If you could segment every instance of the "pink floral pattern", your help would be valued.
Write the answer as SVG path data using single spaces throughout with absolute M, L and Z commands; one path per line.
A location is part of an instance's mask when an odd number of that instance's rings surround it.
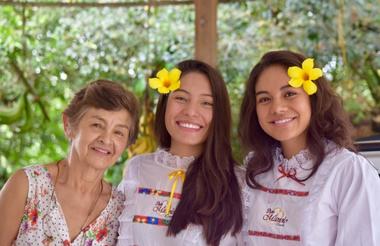
M 69 237 L 68 230 L 61 208 L 55 196 L 52 180 L 50 175 L 46 168 L 42 166 L 31 166 L 24 169 L 29 181 L 29 190 L 27 200 L 18 235 L 13 245 L 55 245 L 74 246 L 78 245 L 82 246 L 111 245 L 115 245 L 119 226 L 118 218 L 123 209 L 124 195 L 113 187 L 111 197 L 106 207 L 95 221 L 87 227 L 71 242 Z

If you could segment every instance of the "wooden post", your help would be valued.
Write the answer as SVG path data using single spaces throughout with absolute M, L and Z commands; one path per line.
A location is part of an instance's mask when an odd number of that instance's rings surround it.
M 217 10 L 218 0 L 194 0 L 195 6 L 196 18 L 195 25 L 195 58 L 205 62 L 215 67 L 216 67 L 217 63 Z

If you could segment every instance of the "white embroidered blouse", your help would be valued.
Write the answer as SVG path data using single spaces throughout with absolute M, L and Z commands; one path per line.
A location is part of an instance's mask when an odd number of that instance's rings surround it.
M 274 159 L 274 168 L 270 171 L 257 176 L 257 181 L 265 187 L 261 189 L 252 189 L 247 186 L 243 188 L 244 210 L 244 219 L 243 234 L 245 245 L 290 246 L 321 246 L 345 246 L 349 245 L 362 246 L 380 246 L 380 179 L 374 167 L 363 157 L 347 150 L 339 148 L 330 141 L 326 148 L 330 152 L 322 163 L 318 170 L 312 177 L 305 181 L 298 181 L 294 178 L 302 179 L 308 176 L 313 163 L 308 151 L 304 150 L 289 160 L 284 158 L 280 148 L 276 149 Z M 247 160 L 253 156 L 251 152 Z
M 132 245 L 145 246 L 156 246 L 161 245 L 170 246 L 207 245 L 202 234 L 202 226 L 191 224 L 184 230 L 179 233 L 176 237 L 166 236 L 167 226 L 178 203 L 181 196 L 183 182 L 179 178 L 173 197 L 171 207 L 169 214 L 166 213 L 166 208 L 170 199 L 170 195 L 173 184 L 177 178 L 169 179 L 169 174 L 175 171 L 182 170 L 186 171 L 189 165 L 194 159 L 194 157 L 182 157 L 176 156 L 160 148 L 156 152 L 137 156 L 128 161 L 126 174 L 118 189 L 126 194 L 125 208 L 119 219 L 120 223 L 118 245 L 128 246 Z M 222 240 L 220 244 L 222 246 L 242 245 L 242 243 L 238 244 L 237 238 L 227 235 Z

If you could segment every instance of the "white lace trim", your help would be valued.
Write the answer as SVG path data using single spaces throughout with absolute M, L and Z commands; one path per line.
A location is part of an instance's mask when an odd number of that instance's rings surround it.
M 282 153 L 282 149 L 280 147 L 276 147 L 275 151 L 274 152 L 275 158 L 274 156 L 275 164 L 276 165 L 282 163 L 286 169 L 293 168 L 306 170 L 304 169 L 312 168 L 310 167 L 305 167 L 305 163 L 307 163 L 311 160 L 313 159 L 313 158 L 310 152 L 306 149 L 302 150 L 291 158 L 290 159 L 286 159 Z
M 241 231 L 243 239 L 244 245 L 249 245 L 248 226 L 248 216 L 250 208 L 251 201 L 251 197 L 249 189 L 251 188 L 245 183 L 242 190 L 242 196 L 243 214 L 243 224 L 242 231 Z
M 191 162 L 195 160 L 195 157 L 193 156 L 186 157 L 182 157 L 175 155 L 172 154 L 166 150 L 162 149 L 158 149 L 154 154 L 154 159 L 156 163 L 174 168 L 185 169 L 187 169 Z
M 250 151 L 246 156 L 244 159 L 243 164 L 244 167 L 247 167 L 249 161 L 253 158 L 254 154 L 254 151 Z

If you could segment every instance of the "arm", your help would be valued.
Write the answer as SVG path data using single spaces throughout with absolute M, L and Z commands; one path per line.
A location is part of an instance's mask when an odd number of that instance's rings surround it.
M 0 193 L 0 216 L 1 220 L 0 227 L 0 245 L 10 245 L 16 239 L 21 221 L 23 214 L 28 192 L 28 179 L 26 175 L 23 170 L 18 170 L 6 183 L 2 189 Z
M 375 246 L 380 244 L 380 180 L 375 169 L 361 156 L 356 156 L 349 160 L 350 163 L 346 163 L 345 167 L 340 174 L 342 177 L 337 187 L 341 187 L 341 190 L 335 190 L 335 194 L 337 205 L 338 216 L 336 246 L 351 245 Z

